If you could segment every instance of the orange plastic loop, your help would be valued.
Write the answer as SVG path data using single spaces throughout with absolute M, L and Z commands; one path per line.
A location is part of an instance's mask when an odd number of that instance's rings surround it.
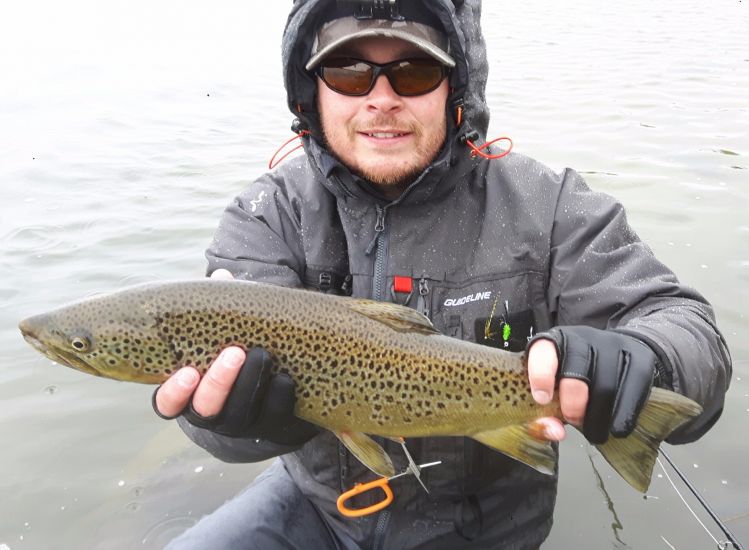
M 359 517 L 372 514 L 388 506 L 393 500 L 393 493 L 388 484 L 388 478 L 383 477 L 374 481 L 362 484 L 356 484 L 353 489 L 345 492 L 338 497 L 337 502 L 338 511 L 343 515 L 347 517 Z M 376 488 L 380 488 L 385 493 L 385 498 L 381 501 L 373 505 L 362 508 L 349 508 L 345 506 L 346 501 L 358 495 L 369 491 Z
M 458 105 L 456 115 L 456 126 L 458 126 L 459 127 L 462 123 L 463 107 Z
M 269 169 L 273 169 L 285 159 L 289 155 L 303 146 L 303 144 L 300 144 L 288 151 L 276 160 L 276 158 L 283 149 L 292 142 L 297 139 L 300 139 L 304 136 L 310 133 L 308 130 L 303 130 L 282 144 L 273 155 L 270 160 L 268 165 Z
M 510 137 L 500 137 L 479 146 L 476 146 L 471 140 L 466 140 L 466 144 L 472 149 L 472 156 L 478 155 L 487 159 L 499 159 L 509 154 L 513 147 L 513 143 Z M 489 154 L 482 151 L 491 145 L 501 140 L 505 140 L 509 142 L 509 147 L 504 151 L 498 154 Z

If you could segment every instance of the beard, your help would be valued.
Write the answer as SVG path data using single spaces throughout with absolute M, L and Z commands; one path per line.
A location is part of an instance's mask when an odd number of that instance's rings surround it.
M 434 160 L 441 150 L 446 138 L 446 121 L 445 117 L 437 129 L 429 133 L 425 132 L 422 126 L 414 122 L 402 122 L 395 117 L 379 114 L 365 124 L 352 122 L 344 126 L 331 127 L 325 123 L 324 116 L 321 120 L 324 140 L 327 148 L 337 160 L 346 166 L 353 173 L 380 188 L 385 194 L 400 193 L 422 173 Z M 403 132 L 413 134 L 414 145 L 406 155 L 400 154 L 394 158 L 373 158 L 354 154 L 346 146 L 355 142 L 358 132 L 379 128 L 396 128 Z

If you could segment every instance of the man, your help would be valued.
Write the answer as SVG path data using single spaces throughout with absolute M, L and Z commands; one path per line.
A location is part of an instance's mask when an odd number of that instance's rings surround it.
M 557 175 L 535 161 L 515 154 L 491 161 L 472 154 L 468 144 L 484 139 L 489 115 L 483 98 L 488 68 L 479 24 L 480 0 L 443 0 L 395 2 L 309 0 L 295 2 L 284 34 L 283 55 L 289 106 L 298 118 L 306 154 L 257 180 L 228 207 L 208 253 L 209 273 L 407 304 L 423 313 L 445 334 L 507 349 L 529 349 L 529 378 L 536 400 L 545 404 L 558 390 L 565 420 L 580 427 L 592 442 L 629 434 L 652 384 L 678 391 L 701 403 L 705 411 L 671 437 L 675 444 L 699 438 L 719 418 L 730 375 L 730 360 L 708 304 L 700 295 L 680 284 L 628 227 L 621 206 L 609 197 L 591 191 L 573 170 Z M 551 527 L 557 481 L 466 438 L 426 438 L 407 441 L 416 462 L 443 461 L 439 467 L 423 472 L 431 494 L 426 495 L 412 476 L 393 482 L 398 498 L 382 512 L 354 520 L 341 517 L 334 503 L 339 493 L 372 476 L 332 435 L 293 417 L 294 387 L 288 377 L 268 375 L 273 360 L 264 350 L 227 348 L 201 380 L 196 370 L 184 367 L 154 394 L 154 408 L 164 417 L 177 417 L 188 436 L 222 460 L 250 462 L 283 455 L 246 490 L 172 543 L 173 548 L 538 548 Z M 543 420 L 544 437 L 556 442 L 564 437 L 563 423 L 551 418 Z M 406 465 L 398 444 L 382 442 L 398 468 Z

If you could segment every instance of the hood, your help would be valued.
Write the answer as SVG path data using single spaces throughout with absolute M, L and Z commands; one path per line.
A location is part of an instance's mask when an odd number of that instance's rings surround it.
M 451 70 L 450 83 L 451 91 L 447 103 L 448 136 L 443 150 L 419 180 L 429 173 L 444 173 L 446 167 L 454 166 L 462 158 L 470 159 L 470 153 L 463 141 L 466 135 L 476 131 L 473 142 L 484 141 L 489 121 L 489 113 L 485 98 L 485 89 L 488 73 L 488 66 L 485 45 L 480 26 L 481 0 L 400 0 L 410 2 L 423 1 L 423 8 L 432 12 L 441 22 L 450 42 L 450 53 L 457 65 Z M 311 135 L 302 139 L 308 156 L 327 180 L 332 173 L 338 172 L 341 180 L 356 179 L 325 149 L 316 102 L 316 77 L 305 70 L 305 65 L 310 56 L 316 30 L 336 4 L 336 0 L 295 0 L 284 31 L 282 46 L 283 71 L 289 109 L 297 119 L 293 127 L 294 131 L 308 130 Z M 462 123 L 457 127 L 455 114 L 458 104 L 463 106 Z M 467 164 L 475 165 L 475 160 Z

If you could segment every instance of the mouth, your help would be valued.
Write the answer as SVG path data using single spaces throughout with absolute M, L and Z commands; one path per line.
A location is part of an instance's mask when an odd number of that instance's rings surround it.
M 359 131 L 358 134 L 363 137 L 369 142 L 377 144 L 396 144 L 404 141 L 413 135 L 412 132 L 395 129 L 374 129 L 368 130 Z
M 47 353 L 47 346 L 40 341 L 36 335 L 36 332 L 31 324 L 28 319 L 23 319 L 19 324 L 19 329 L 22 334 L 24 339 L 33 347 L 38 351 L 45 354 Z
M 407 135 L 411 132 L 393 131 L 366 131 L 362 132 L 359 132 L 370 137 L 380 139 L 390 139 L 398 137 L 402 137 Z

